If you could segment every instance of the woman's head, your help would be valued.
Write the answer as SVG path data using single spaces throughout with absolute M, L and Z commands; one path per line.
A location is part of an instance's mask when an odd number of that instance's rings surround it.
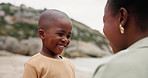
M 127 48 L 135 42 L 142 38 L 146 36 L 148 36 L 148 9 L 146 9 L 147 5 L 146 0 L 108 0 L 106 5 L 103 19 L 104 21 L 104 27 L 103 29 L 104 33 L 108 39 L 112 48 L 114 53 L 118 52 L 119 51 Z
M 142 31 L 146 31 L 148 28 L 148 21 L 147 23 L 148 19 L 148 8 L 147 10 L 148 5 L 147 0 L 108 0 L 107 4 L 111 7 L 112 15 L 115 15 L 119 12 L 120 8 L 125 8 L 129 14 L 135 16 L 136 20 L 138 23 L 137 23 L 139 27 Z

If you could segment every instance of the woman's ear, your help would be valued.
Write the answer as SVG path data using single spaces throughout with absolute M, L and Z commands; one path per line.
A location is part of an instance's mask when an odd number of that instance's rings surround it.
M 120 23 L 123 27 L 124 27 L 127 21 L 128 17 L 128 13 L 126 9 L 124 8 L 120 8 L 119 12 L 120 14 L 120 19 L 119 17 Z
M 45 33 L 43 29 L 39 29 L 38 31 L 38 35 L 43 41 L 45 38 Z

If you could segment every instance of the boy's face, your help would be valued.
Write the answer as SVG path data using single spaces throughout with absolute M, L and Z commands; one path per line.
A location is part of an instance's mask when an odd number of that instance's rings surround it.
M 54 26 L 52 26 L 47 29 L 46 29 L 44 33 L 45 33 L 45 37 L 43 41 L 43 45 L 44 45 L 46 49 L 49 49 L 46 51 L 51 52 L 57 55 L 62 53 L 62 52 L 65 48 L 66 47 L 69 45 L 71 36 L 72 29 L 72 25 L 70 21 L 59 21 L 61 22 L 57 22 L 52 25 Z

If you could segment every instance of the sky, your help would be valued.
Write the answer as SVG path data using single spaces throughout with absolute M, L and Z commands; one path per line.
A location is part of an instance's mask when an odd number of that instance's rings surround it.
M 70 17 L 77 21 L 78 21 L 88 26 L 93 29 L 100 31 L 102 34 L 103 32 L 103 22 L 104 8 L 107 0 L 0 0 L 0 3 L 8 3 L 8 2 L 14 5 L 19 6 L 22 4 L 26 5 L 27 7 L 31 7 L 35 9 L 45 9 L 43 8 L 50 9 L 57 9 L 62 11 L 66 13 Z

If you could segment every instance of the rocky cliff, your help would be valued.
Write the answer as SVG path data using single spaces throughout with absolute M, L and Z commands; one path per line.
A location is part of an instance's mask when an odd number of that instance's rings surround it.
M 11 51 L 11 52 L 16 53 L 27 55 L 32 55 L 40 51 L 41 47 L 41 42 L 39 38 L 37 36 L 37 24 L 39 16 L 40 13 L 45 10 L 36 10 L 30 7 L 26 7 L 25 5 L 17 6 L 7 3 L 1 3 L 0 6 L 0 49 Z M 111 54 L 110 52 L 110 48 L 109 48 L 107 39 L 98 31 L 96 30 L 94 30 L 83 24 L 71 18 L 73 25 L 73 34 L 71 43 L 67 49 L 63 52 L 63 55 L 69 57 L 102 57 L 102 56 Z

